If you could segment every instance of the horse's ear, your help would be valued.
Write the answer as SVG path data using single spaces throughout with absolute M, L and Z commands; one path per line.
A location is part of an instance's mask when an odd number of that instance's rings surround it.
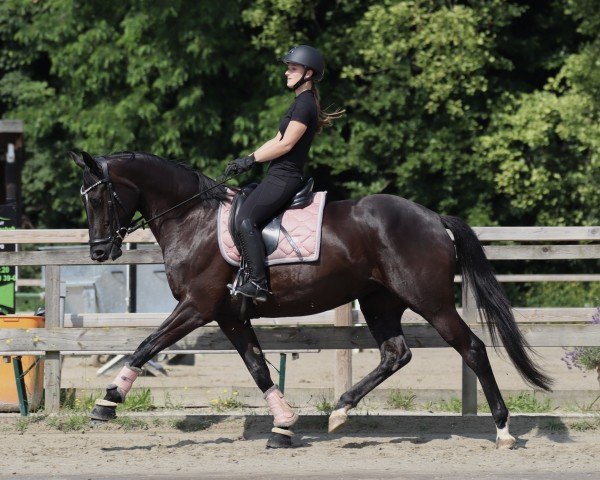
M 91 172 L 93 174 L 98 177 L 102 177 L 102 173 L 98 165 L 91 155 L 85 151 L 81 151 L 80 154 L 82 160 L 84 164 Z
M 85 169 L 86 165 L 81 155 L 75 151 L 68 151 L 67 153 L 71 158 L 80 168 Z

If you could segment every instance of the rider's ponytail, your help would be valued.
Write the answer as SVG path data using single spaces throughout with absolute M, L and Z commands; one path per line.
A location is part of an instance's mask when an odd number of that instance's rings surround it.
M 317 107 L 318 120 L 317 127 L 317 132 L 321 132 L 324 126 L 330 126 L 333 122 L 335 120 L 341 117 L 345 113 L 345 109 L 338 108 L 332 112 L 326 112 L 322 110 L 320 104 L 320 100 L 318 90 L 314 82 L 313 82 L 311 90 L 312 90 L 316 103 Z

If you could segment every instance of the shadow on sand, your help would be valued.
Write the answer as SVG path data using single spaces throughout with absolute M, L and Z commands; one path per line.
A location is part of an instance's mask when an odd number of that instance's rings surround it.
M 454 435 L 459 435 L 467 438 L 487 440 L 494 444 L 497 436 L 492 416 L 459 416 L 455 415 L 443 416 L 394 415 L 350 416 L 348 423 L 336 433 L 331 434 L 327 433 L 328 417 L 323 415 L 317 416 L 300 416 L 299 422 L 291 429 L 296 433 L 292 445 L 297 448 L 309 447 L 320 442 L 326 442 L 336 439 L 342 439 L 346 436 L 365 437 L 365 442 L 348 442 L 341 448 L 357 449 L 390 443 L 424 444 L 434 440 L 449 440 Z M 531 434 L 544 437 L 551 441 L 558 443 L 573 442 L 566 424 L 560 417 L 537 415 L 516 415 L 510 418 L 510 432 L 518 439 L 516 448 L 527 448 L 527 440 L 519 437 Z M 249 416 L 244 421 L 244 438 L 268 438 L 272 425 L 270 416 Z M 381 436 L 381 441 L 372 438 Z

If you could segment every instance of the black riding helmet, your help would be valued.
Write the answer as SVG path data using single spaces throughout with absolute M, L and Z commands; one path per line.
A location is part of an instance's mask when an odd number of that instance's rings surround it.
M 305 45 L 301 45 L 292 48 L 283 58 L 282 61 L 287 64 L 290 63 L 295 63 L 303 66 L 307 69 L 311 69 L 314 73 L 313 77 L 315 81 L 320 81 L 324 75 L 325 65 L 324 58 L 318 50 L 312 47 Z M 307 81 L 303 73 L 302 78 L 291 88 L 294 90 Z

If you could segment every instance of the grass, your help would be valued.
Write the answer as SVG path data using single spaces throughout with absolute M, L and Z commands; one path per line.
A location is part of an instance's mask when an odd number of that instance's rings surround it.
M 117 408 L 122 411 L 139 412 L 144 411 L 148 411 L 156 409 L 155 405 L 153 403 L 153 399 L 150 388 L 138 390 L 133 390 L 127 395 L 124 403 Z
M 93 408 L 97 399 L 103 396 L 103 391 L 95 391 L 81 398 L 76 397 L 76 389 L 67 389 L 61 395 L 61 414 L 47 418 L 47 425 L 62 432 L 83 431 L 90 429 L 90 420 L 89 413 Z M 153 398 L 150 389 L 132 390 L 127 396 L 125 402 L 117 408 L 121 411 L 140 412 L 154 410 Z M 148 429 L 148 424 L 145 420 L 119 416 L 113 422 L 125 430 Z M 17 422 L 16 429 L 22 434 L 31 423 L 24 419 Z
M 505 399 L 505 403 L 510 413 L 540 413 L 549 412 L 553 410 L 550 399 L 540 400 L 530 393 L 520 393 L 522 394 L 510 396 Z M 478 411 L 483 412 L 490 413 L 490 409 L 488 403 L 478 404 Z
M 546 422 L 543 423 L 540 427 L 543 429 L 548 430 L 554 432 L 564 432 L 567 430 L 567 426 L 560 420 L 551 419 Z
M 48 426 L 55 428 L 58 430 L 63 432 L 80 431 L 86 430 L 90 428 L 90 420 L 87 414 L 75 412 L 70 412 L 68 413 L 48 417 L 47 422 Z
M 425 405 L 428 410 L 435 411 L 461 413 L 462 411 L 462 401 L 459 399 L 454 397 L 449 400 L 441 400 L 437 402 L 430 402 Z
M 600 427 L 600 418 L 595 420 L 585 420 L 573 422 L 570 426 L 571 429 L 578 432 L 582 432 L 599 429 Z
M 163 425 L 163 421 L 159 418 L 154 418 L 152 421 L 154 427 L 161 427 Z
M 171 427 L 184 432 L 196 432 L 205 430 L 215 423 L 215 422 L 209 420 L 201 419 L 188 418 L 184 419 L 178 419 L 170 421 L 169 423 Z
M 328 416 L 332 413 L 335 407 L 334 404 L 331 403 L 324 398 L 322 400 L 315 405 L 315 408 L 321 413 Z
M 506 405 L 509 410 L 516 413 L 538 413 L 547 412 L 552 410 L 551 404 L 551 400 L 548 398 L 542 401 L 538 400 L 534 395 L 527 393 L 523 393 L 516 396 L 509 396 L 506 401 Z
M 149 427 L 148 423 L 144 420 L 135 418 L 127 417 L 117 417 L 113 422 L 123 428 L 123 430 L 147 430 Z
M 164 407 L 168 409 L 179 409 L 183 408 L 183 404 L 181 401 L 177 402 L 172 400 L 169 392 L 168 391 L 165 395 L 164 400 Z
M 76 389 L 67 389 L 62 396 L 61 401 L 61 408 L 76 412 L 88 412 L 92 410 L 97 399 L 103 397 L 103 392 L 98 390 L 93 392 L 82 398 L 76 397 Z M 124 403 L 118 406 L 118 411 L 124 411 L 137 412 L 148 411 L 156 409 L 153 400 L 152 394 L 150 388 L 133 390 L 127 395 Z
M 244 404 L 237 399 L 238 391 L 233 391 L 231 396 L 225 397 L 218 397 L 211 400 L 211 407 L 218 412 L 222 412 L 237 409 L 244 407 Z M 227 390 L 224 390 L 223 393 L 227 393 Z
M 37 423 L 42 422 L 47 418 L 47 414 L 37 414 L 39 415 L 32 416 L 22 417 L 17 420 L 15 424 L 15 428 L 19 434 L 23 434 L 28 429 L 30 425 Z
M 30 424 L 29 420 L 25 419 L 18 419 L 15 425 L 17 432 L 23 434 L 27 429 Z
M 102 398 L 103 392 L 99 390 L 93 392 L 82 398 L 78 398 L 76 395 L 76 389 L 67 389 L 63 392 L 61 392 L 61 408 L 74 411 L 91 411 L 97 398 Z
M 394 390 L 388 395 L 387 403 L 391 406 L 397 409 L 404 410 L 413 410 L 415 406 L 415 402 L 416 396 L 412 391 L 404 392 L 400 390 Z

